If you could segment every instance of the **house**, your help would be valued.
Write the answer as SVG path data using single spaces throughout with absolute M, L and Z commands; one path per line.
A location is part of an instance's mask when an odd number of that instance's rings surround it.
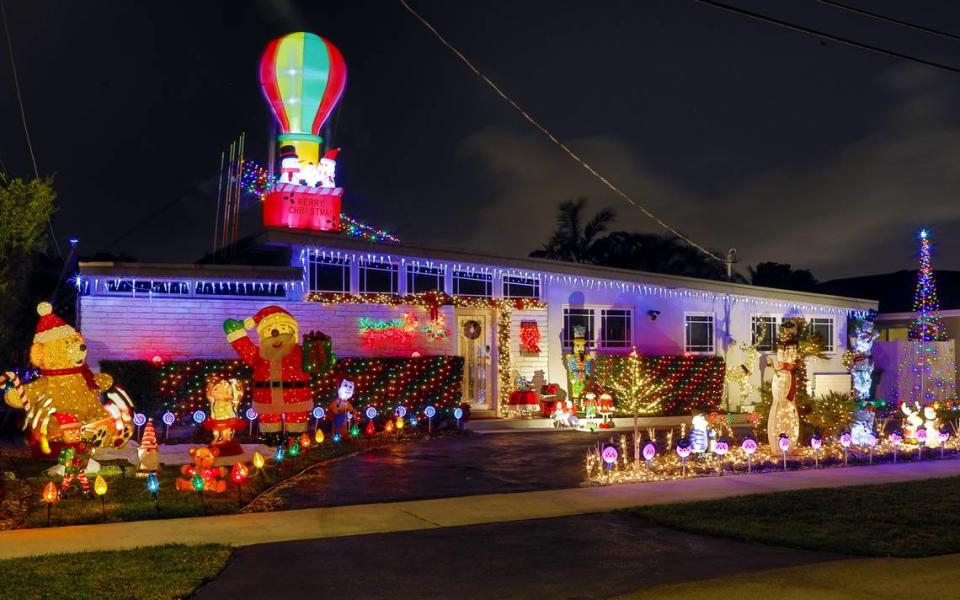
M 840 361 L 847 344 L 847 316 L 878 308 L 875 301 L 528 258 L 508 258 L 387 243 L 371 243 L 335 233 L 268 228 L 255 239 L 255 246 L 285 256 L 286 266 L 111 263 L 80 263 L 79 319 L 90 350 L 90 360 L 234 358 L 221 326 L 225 318 L 244 319 L 270 303 L 282 305 L 300 321 L 302 331 L 318 330 L 330 335 L 338 356 L 461 355 L 465 360 L 463 398 L 476 413 L 504 416 L 498 399 L 511 390 L 513 370 L 530 379 L 540 370 L 548 381 L 566 386 L 565 353 L 569 352 L 575 328 L 582 327 L 591 349 L 599 354 L 628 354 L 634 347 L 642 355 L 717 355 L 736 367 L 744 361 L 739 345 L 751 343 L 755 330 L 769 332 L 761 350 L 769 353 L 777 324 L 785 318 L 807 318 L 826 342 L 828 358 L 810 365 L 812 392 L 849 391 L 849 374 Z M 761 358 L 758 365 L 746 365 L 754 385 L 772 376 Z M 521 328 L 539 332 L 538 350 L 521 345 Z M 727 409 L 741 411 L 738 390 L 727 390 Z M 392 338 L 375 332 L 397 330 Z

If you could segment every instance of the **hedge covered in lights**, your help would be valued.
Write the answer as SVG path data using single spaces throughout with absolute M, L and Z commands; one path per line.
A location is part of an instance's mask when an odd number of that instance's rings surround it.
M 325 376 L 316 377 L 312 383 L 314 403 L 325 407 L 334 397 L 341 378 L 349 379 L 357 385 L 352 404 L 360 411 L 373 404 L 381 414 L 401 404 L 418 415 L 426 405 L 433 405 L 440 413 L 460 403 L 463 368 L 463 358 L 456 356 L 426 356 L 414 358 L 377 358 L 355 357 L 339 358 L 333 370 Z M 245 383 L 245 392 L 240 407 L 241 414 L 251 406 L 251 369 L 239 360 L 227 359 L 195 359 L 187 361 L 170 361 L 157 366 L 148 361 L 101 361 L 101 369 L 115 376 L 118 383 L 126 388 L 133 398 L 137 411 L 157 419 L 166 409 L 174 412 L 181 421 L 188 420 L 195 410 L 209 410 L 204 393 L 206 379 L 213 377 L 236 378 Z
M 662 356 L 639 356 L 640 361 L 647 373 L 656 380 L 665 380 L 668 384 L 667 390 L 663 393 L 660 410 L 655 416 L 671 416 L 686 415 L 699 412 L 711 412 L 719 409 L 722 401 L 726 368 L 724 358 L 717 356 L 673 355 Z M 628 355 L 599 355 L 594 359 L 592 382 L 598 390 L 607 390 L 612 387 L 607 383 L 619 379 L 628 359 Z

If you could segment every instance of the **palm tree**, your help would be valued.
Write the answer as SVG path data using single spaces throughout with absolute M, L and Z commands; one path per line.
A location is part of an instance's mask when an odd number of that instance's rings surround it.
M 601 236 L 615 218 L 615 212 L 609 208 L 601 209 L 584 223 L 585 218 L 584 211 L 587 201 L 585 197 L 559 204 L 557 216 L 557 228 L 548 242 L 539 250 L 531 252 L 530 256 L 581 263 L 596 263 L 598 244 L 603 240 Z
M 808 269 L 795 269 L 789 264 L 770 262 L 760 262 L 755 266 L 749 268 L 750 281 L 752 285 L 801 291 L 816 291 L 818 284 L 817 280 Z

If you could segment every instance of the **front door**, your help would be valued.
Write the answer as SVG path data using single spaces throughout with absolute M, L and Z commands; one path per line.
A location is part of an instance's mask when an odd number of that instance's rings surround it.
M 494 403 L 492 347 L 493 341 L 492 326 L 492 315 L 487 311 L 465 311 L 457 313 L 458 354 L 464 358 L 464 369 L 462 391 L 462 400 L 476 410 L 493 410 Z

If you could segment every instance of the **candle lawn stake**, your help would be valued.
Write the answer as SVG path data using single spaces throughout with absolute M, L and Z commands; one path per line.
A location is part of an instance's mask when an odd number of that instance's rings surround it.
M 758 447 L 756 440 L 752 437 L 748 436 L 743 441 L 741 445 L 742 450 L 746 454 L 748 463 L 748 474 L 752 472 L 752 458 Z
M 815 468 L 819 468 L 819 453 L 821 449 L 822 445 L 822 439 L 819 433 L 814 433 L 810 441 L 810 447 L 814 450 L 815 460 Z
M 49 481 L 43 489 L 43 499 L 47 506 L 47 525 L 49 528 L 51 521 L 51 512 L 53 503 L 58 500 L 58 491 L 53 481 Z
M 779 437 L 778 444 L 781 450 L 783 457 L 783 466 L 785 472 L 787 469 L 787 452 L 790 446 L 790 440 L 786 433 L 781 433 Z
M 242 505 L 242 486 L 248 476 L 248 468 L 241 462 L 239 461 L 233 465 L 230 473 L 232 481 L 237 485 L 238 495 L 238 505 Z
M 101 502 L 102 513 L 104 521 L 106 521 L 107 517 L 105 509 L 105 496 L 108 487 L 105 479 L 99 473 L 95 479 L 94 488 L 94 492 L 99 498 Z
M 156 511 L 160 511 L 158 494 L 160 486 L 159 480 L 155 472 L 148 473 L 147 482 L 147 489 L 153 499 Z
M 844 431 L 840 434 L 839 440 L 844 452 L 844 466 L 848 466 L 848 452 L 849 448 L 852 443 L 852 437 L 850 432 Z
M 202 509 L 204 514 L 206 514 L 206 509 L 203 494 L 204 489 L 205 485 L 202 477 L 199 473 L 195 473 L 192 479 L 192 485 L 195 490 L 198 494 L 201 503 Z

